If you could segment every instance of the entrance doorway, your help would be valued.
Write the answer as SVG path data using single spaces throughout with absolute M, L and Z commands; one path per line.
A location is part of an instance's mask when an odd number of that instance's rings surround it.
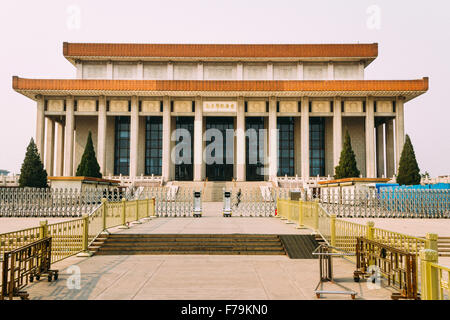
M 206 162 L 206 176 L 209 181 L 231 181 L 233 177 L 234 149 L 227 150 L 227 143 L 232 143 L 234 140 L 234 134 L 232 141 L 227 141 L 227 135 L 226 130 L 230 129 L 234 131 L 234 117 L 206 117 L 206 130 L 211 129 L 217 129 L 221 134 L 223 143 L 222 146 L 222 150 L 218 149 L 218 152 L 222 152 L 222 155 L 216 153 L 215 149 L 211 152 L 210 157 L 220 159 L 211 163 Z M 218 143 L 221 141 L 216 141 L 216 137 L 213 136 L 210 141 L 206 141 L 206 147 L 213 143 Z M 232 159 L 231 164 L 228 159 Z
M 186 161 L 186 164 L 183 160 L 180 164 L 179 159 L 176 159 L 176 163 L 179 163 L 179 164 L 175 164 L 175 180 L 180 181 L 193 181 L 193 148 L 194 126 L 194 117 L 176 117 L 176 129 L 184 129 L 188 131 L 190 135 L 191 139 L 190 151 L 190 161 Z M 176 144 L 181 143 L 180 137 L 177 133 L 176 139 Z M 177 153 L 177 158 L 183 157 L 182 150 L 179 155 Z
M 264 181 L 264 117 L 246 117 L 246 132 L 248 133 L 246 136 L 246 181 Z

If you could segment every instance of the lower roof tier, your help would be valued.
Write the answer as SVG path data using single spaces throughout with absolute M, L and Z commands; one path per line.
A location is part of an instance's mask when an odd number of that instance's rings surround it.
M 338 80 L 316 81 L 307 80 L 289 81 L 216 81 L 176 80 L 111 80 L 31 79 L 21 78 L 14 75 L 12 82 L 13 89 L 18 92 L 33 99 L 38 95 L 110 95 L 163 96 L 167 95 L 184 96 L 306 96 L 314 97 L 351 96 L 381 96 L 385 97 L 396 96 L 405 96 L 406 102 L 428 91 L 429 78 L 410 80 Z

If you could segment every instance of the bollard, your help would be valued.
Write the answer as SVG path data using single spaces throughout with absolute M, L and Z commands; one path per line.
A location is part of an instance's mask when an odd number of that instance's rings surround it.
M 92 256 L 92 252 L 90 252 L 88 248 L 89 242 L 89 215 L 87 214 L 83 214 L 82 217 L 83 221 L 82 236 L 82 251 L 75 256 L 80 257 L 88 257 Z
M 121 213 L 122 225 L 118 227 L 120 228 L 118 229 L 129 229 L 129 228 L 126 222 L 126 199 L 124 198 L 122 198 L 122 209 Z
M 421 275 L 421 300 L 438 300 L 440 291 L 439 287 L 439 273 L 438 269 L 431 266 L 431 263 L 438 263 L 438 252 L 434 250 L 429 249 L 425 249 L 420 251 Z

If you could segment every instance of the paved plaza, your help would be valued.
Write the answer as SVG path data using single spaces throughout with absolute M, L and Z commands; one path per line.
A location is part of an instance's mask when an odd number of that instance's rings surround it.
M 48 283 L 45 279 L 31 284 L 26 288 L 32 299 L 68 299 L 72 300 L 111 299 L 180 299 L 233 299 L 238 300 L 261 299 L 316 299 L 314 291 L 319 275 L 318 260 L 291 259 L 287 256 L 211 255 L 131 255 L 127 256 L 95 256 L 88 258 L 71 257 L 52 266 L 60 271 L 60 279 L 56 282 Z M 220 215 L 221 203 L 204 203 L 204 215 L 200 218 L 155 218 L 141 224 L 131 224 L 129 229 L 122 230 L 117 228 L 111 229 L 111 233 L 144 234 L 308 234 L 312 231 L 308 229 L 298 229 L 295 224 L 286 222 L 274 217 L 240 217 L 224 218 Z M 450 220 L 398 219 L 348 219 L 352 221 L 365 224 L 369 220 L 375 221 L 377 227 L 422 237 L 428 232 L 433 232 L 443 236 L 450 236 Z M 393 290 L 383 285 L 382 288 L 370 288 L 365 282 L 353 283 L 353 273 L 355 265 L 341 258 L 334 258 L 334 275 L 336 280 L 347 288 L 356 291 L 359 299 L 389 299 Z M 38 225 L 41 218 L 1 218 L 0 223 L 0 233 Z M 79 288 L 74 287 L 74 271 L 79 270 L 81 282 Z M 327 295 L 322 299 L 351 299 L 346 295 Z M 440 264 L 450 265 L 450 258 L 440 258 Z M 325 285 L 326 289 L 335 290 L 340 289 L 330 283 Z M 49 224 L 65 220 L 60 218 L 49 218 Z
M 56 282 L 48 283 L 45 279 L 30 285 L 27 289 L 32 299 L 68 299 L 72 300 L 99 299 L 135 299 L 139 300 L 154 299 L 230 299 L 235 300 L 264 299 L 315 299 L 314 289 L 318 281 L 318 260 L 300 260 L 290 259 L 286 256 L 221 256 L 199 255 L 143 255 L 141 256 L 96 256 L 89 258 L 72 257 L 54 265 L 60 272 L 60 279 Z M 390 295 L 393 291 L 388 288 L 370 289 L 365 282 L 354 283 L 352 275 L 355 265 L 342 259 L 334 259 L 334 277 L 346 287 L 356 291 L 359 299 L 390 299 Z M 68 283 L 73 284 L 70 280 L 74 269 L 72 265 L 78 266 L 81 273 L 80 289 L 69 289 Z M 326 295 L 324 299 L 351 299 L 346 295 Z M 325 288 L 336 290 L 335 285 L 327 284 Z

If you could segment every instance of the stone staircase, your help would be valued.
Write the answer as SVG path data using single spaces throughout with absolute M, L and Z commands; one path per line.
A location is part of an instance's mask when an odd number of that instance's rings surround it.
M 95 255 L 121 255 L 188 254 L 225 255 L 286 255 L 285 248 L 278 235 L 238 234 L 110 234 L 108 235 L 101 235 L 89 248 Z
M 303 235 L 245 234 L 110 234 L 108 235 L 101 235 L 88 249 L 97 255 L 152 255 L 181 254 L 224 255 L 287 255 L 292 259 L 312 259 L 317 258 L 311 254 L 319 244 L 321 240 L 312 235 Z
M 185 188 L 198 190 L 202 190 L 202 202 L 223 202 L 223 188 L 230 190 L 234 189 L 236 190 L 240 188 L 244 191 L 247 190 L 259 190 L 261 186 L 266 186 L 271 187 L 272 183 L 267 181 L 255 182 L 248 182 L 218 181 L 196 182 L 175 181 L 171 181 L 170 184 L 172 186 L 178 186 L 179 193 Z

